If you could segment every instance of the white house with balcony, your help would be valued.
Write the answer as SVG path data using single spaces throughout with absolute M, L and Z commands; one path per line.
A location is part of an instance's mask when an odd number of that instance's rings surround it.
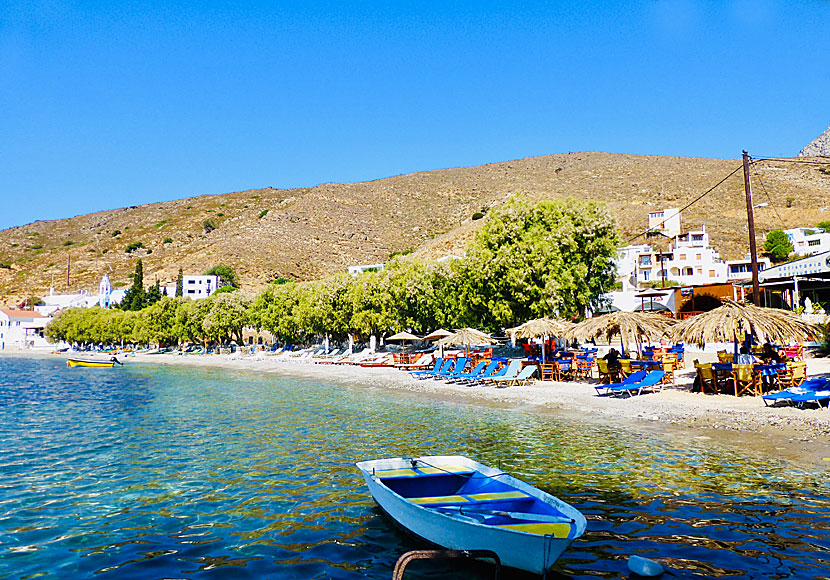
M 43 331 L 46 324 L 50 319 L 33 310 L 0 309 L 0 350 L 20 349 L 41 346 L 48 346 L 49 344 L 43 336 Z
M 815 227 L 811 228 L 805 227 L 799 227 L 790 229 L 784 230 L 793 246 L 795 254 L 801 256 L 822 253 L 830 250 L 830 233 L 824 231 L 823 229 Z
M 717 250 L 711 247 L 709 236 L 704 226 L 701 230 L 697 230 L 675 235 L 666 239 L 666 249 L 656 249 L 650 244 L 633 245 L 624 247 L 619 250 L 616 262 L 618 280 L 622 282 L 623 290 L 662 281 L 671 281 L 687 286 L 727 282 L 751 278 L 751 260 L 747 258 L 742 260 L 724 261 Z M 771 266 L 768 258 L 758 259 L 759 271 Z M 668 214 L 677 210 L 664 210 L 663 214 Z M 652 218 L 650 213 L 649 222 L 651 227 Z
M 658 232 L 668 238 L 672 238 L 681 234 L 681 224 L 680 211 L 674 207 L 669 209 L 657 210 L 648 214 L 648 230 L 651 232 Z

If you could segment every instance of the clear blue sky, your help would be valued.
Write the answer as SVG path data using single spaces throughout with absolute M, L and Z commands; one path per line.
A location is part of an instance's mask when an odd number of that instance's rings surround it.
M 120 2 L 85 0 L 0 0 L 0 228 L 131 205 L 266 186 L 281 188 L 367 180 L 416 171 L 479 164 L 545 154 L 587 150 L 647 154 L 737 158 L 744 147 L 756 155 L 791 156 L 830 125 L 830 1 L 795 2 L 662 0 L 606 2 L 386 2 Z

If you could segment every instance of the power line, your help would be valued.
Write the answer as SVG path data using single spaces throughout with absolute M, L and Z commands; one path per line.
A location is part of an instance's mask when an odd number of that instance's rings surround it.
M 743 169 L 743 165 L 739 165 L 738 167 L 706 191 L 693 200 L 685 206 L 677 211 L 678 212 L 665 220 L 665 222 L 677 216 L 717 188 L 735 174 Z M 627 240 L 626 245 L 632 241 L 640 237 L 648 234 L 653 229 L 648 229 Z
M 765 194 L 767 198 L 768 202 L 770 206 L 773 210 L 780 223 L 783 225 L 783 220 L 778 212 L 776 207 L 773 203 L 771 197 L 764 184 L 762 180 L 759 171 L 755 170 L 754 174 L 757 180 Z

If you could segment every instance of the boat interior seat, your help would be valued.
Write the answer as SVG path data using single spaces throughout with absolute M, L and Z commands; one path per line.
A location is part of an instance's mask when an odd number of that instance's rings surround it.
M 482 493 L 458 494 L 439 496 L 413 497 L 409 498 L 413 503 L 420 505 L 438 506 L 436 505 L 468 505 L 486 503 L 502 502 L 531 501 L 535 498 L 519 490 L 511 490 L 498 492 Z
M 546 522 L 540 523 L 533 522 L 531 523 L 520 523 L 501 525 L 497 527 L 508 529 L 516 530 L 538 535 L 548 535 L 557 538 L 568 538 L 571 534 L 574 528 L 571 523 L 550 523 Z

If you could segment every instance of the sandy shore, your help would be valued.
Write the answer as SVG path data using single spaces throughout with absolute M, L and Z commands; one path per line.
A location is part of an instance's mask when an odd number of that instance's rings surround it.
M 455 401 L 539 413 L 565 413 L 608 422 L 642 423 L 671 426 L 698 431 L 702 436 L 714 436 L 768 449 L 773 448 L 792 458 L 830 467 L 830 411 L 823 409 L 798 409 L 790 407 L 766 407 L 760 397 L 700 394 L 690 392 L 695 369 L 690 365 L 676 374 L 676 385 L 666 386 L 662 392 L 624 399 L 597 396 L 594 387 L 597 381 L 577 382 L 537 381 L 529 385 L 503 388 L 456 385 L 433 380 L 416 380 L 404 372 L 391 368 L 368 368 L 352 365 L 316 364 L 283 357 L 222 355 L 143 355 L 121 357 L 125 362 L 155 364 L 220 367 L 224 369 L 316 378 L 358 387 L 403 391 L 425 398 Z M 808 358 L 808 377 L 830 377 L 830 359 Z M 695 357 L 705 361 L 706 355 Z M 18 353 L 31 356 L 31 352 Z

